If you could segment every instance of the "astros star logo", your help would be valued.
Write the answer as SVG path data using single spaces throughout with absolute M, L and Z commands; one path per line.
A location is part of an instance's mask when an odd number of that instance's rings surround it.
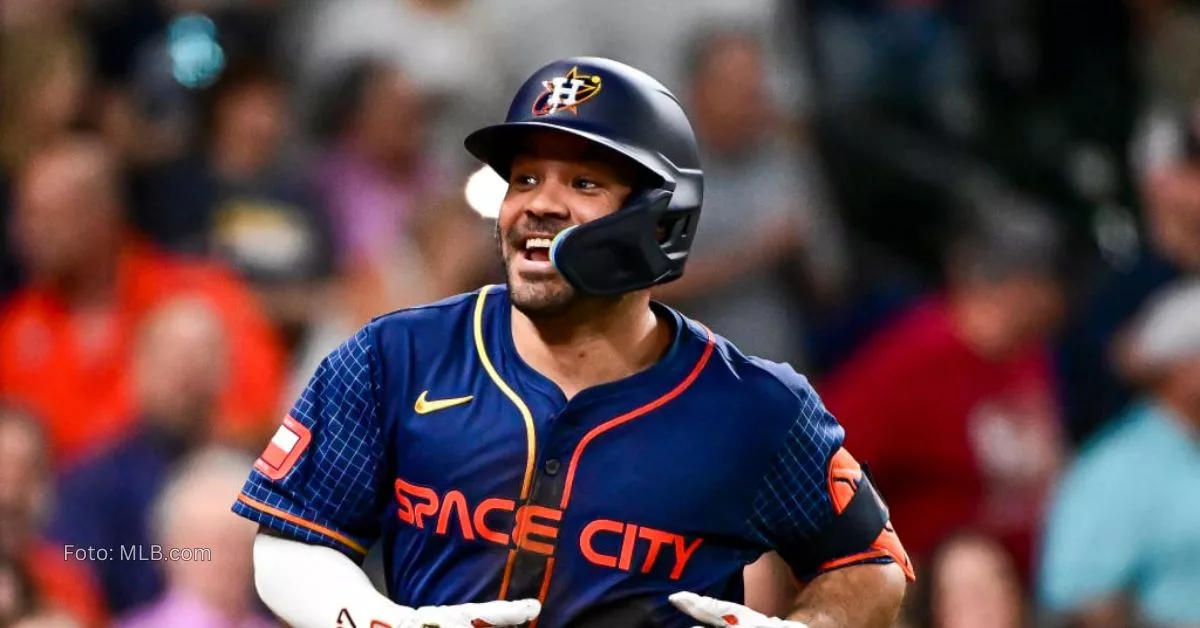
M 597 75 L 588 75 L 580 72 L 577 67 L 573 67 L 565 76 L 557 77 L 543 82 L 544 89 L 535 100 L 532 107 L 533 115 L 542 116 L 552 114 L 565 110 L 577 115 L 577 107 L 595 96 L 600 91 L 602 84 L 601 77 Z

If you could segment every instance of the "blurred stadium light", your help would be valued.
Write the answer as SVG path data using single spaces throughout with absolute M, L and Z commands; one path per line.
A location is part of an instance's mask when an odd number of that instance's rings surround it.
M 484 166 L 471 175 L 467 180 L 464 191 L 466 200 L 470 207 L 477 213 L 485 218 L 497 219 L 502 201 L 507 189 L 507 182 L 489 167 Z

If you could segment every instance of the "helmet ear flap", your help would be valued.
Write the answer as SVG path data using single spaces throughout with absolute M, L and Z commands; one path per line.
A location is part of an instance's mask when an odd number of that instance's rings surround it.
M 659 220 L 656 232 L 659 245 L 669 253 L 676 250 L 687 251 L 694 235 L 697 211 L 683 211 L 681 212 L 670 212 L 663 215 Z

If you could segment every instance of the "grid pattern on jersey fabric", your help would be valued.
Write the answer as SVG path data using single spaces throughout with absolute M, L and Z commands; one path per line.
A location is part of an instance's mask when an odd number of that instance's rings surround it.
M 804 554 L 803 546 L 831 521 L 834 513 L 832 500 L 827 488 L 827 466 L 844 439 L 844 431 L 824 406 L 815 392 L 809 389 L 800 391 L 800 408 L 797 418 L 786 435 L 753 500 L 750 528 L 759 542 L 778 551 L 784 557 Z M 798 569 L 804 566 L 792 565 Z
M 248 498 L 348 537 L 363 547 L 369 547 L 378 535 L 379 503 L 384 494 L 380 484 L 384 455 L 377 410 L 373 369 L 376 359 L 371 327 L 366 326 L 328 355 L 320 364 L 292 410 L 291 417 L 312 431 L 312 441 L 287 476 L 277 483 L 254 469 L 242 490 Z M 341 551 L 359 554 L 357 550 L 325 534 L 251 507 L 239 501 L 234 506 L 235 512 L 293 538 L 330 546 Z

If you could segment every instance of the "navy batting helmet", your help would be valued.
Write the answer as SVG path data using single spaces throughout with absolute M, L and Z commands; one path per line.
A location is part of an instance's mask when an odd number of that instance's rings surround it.
M 678 99 L 656 79 L 628 65 L 604 58 L 580 57 L 553 62 L 538 70 L 523 84 L 511 104 L 505 122 L 474 131 L 465 141 L 465 148 L 507 180 L 523 134 L 536 129 L 551 129 L 581 137 L 615 152 L 640 167 L 649 183 L 637 186 L 618 212 L 559 232 L 550 251 L 551 261 L 562 276 L 581 293 L 597 296 L 611 296 L 671 281 L 682 275 L 700 215 L 703 185 L 695 135 Z

